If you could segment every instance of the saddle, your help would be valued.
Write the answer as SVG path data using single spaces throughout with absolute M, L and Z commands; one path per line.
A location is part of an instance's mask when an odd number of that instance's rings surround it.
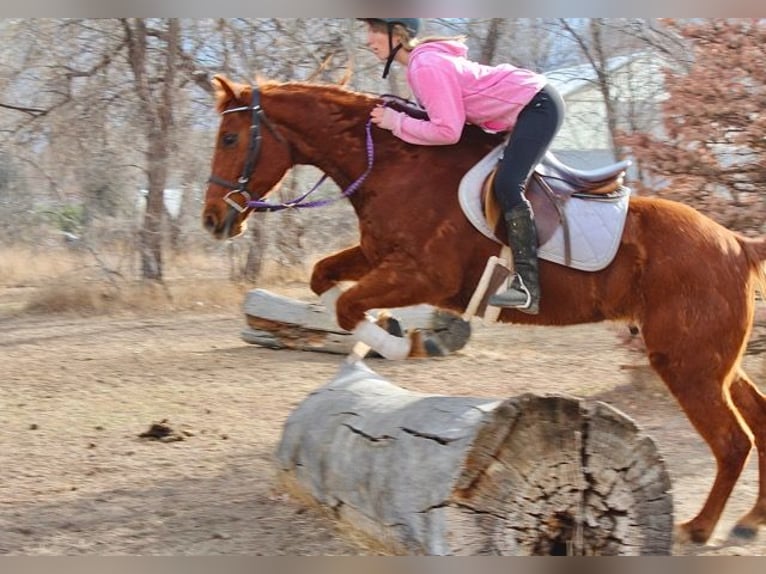
M 570 168 L 555 158 L 552 154 L 548 154 L 529 179 L 525 195 L 532 205 L 538 237 L 538 257 L 563 265 L 585 271 L 598 271 L 609 264 L 617 251 L 626 219 L 631 191 L 622 185 L 625 170 L 630 162 L 620 162 L 594 170 L 579 170 Z M 501 210 L 492 190 L 492 181 L 505 146 L 501 144 L 495 147 L 464 175 L 459 185 L 458 194 L 461 209 L 473 226 L 485 236 L 502 245 L 507 245 L 507 233 Z
M 557 229 L 561 228 L 563 243 L 563 265 L 572 266 L 572 243 L 571 218 L 575 209 L 566 209 L 572 198 L 578 200 L 616 203 L 631 192 L 623 184 L 626 171 L 631 164 L 629 160 L 620 161 L 597 169 L 589 170 L 576 169 L 563 163 L 552 152 L 548 152 L 536 167 L 527 184 L 525 195 L 532 205 L 538 237 L 538 245 L 543 246 L 553 237 Z M 482 189 L 482 201 L 485 218 L 501 242 L 506 243 L 505 225 L 499 205 L 492 191 L 492 185 L 497 168 L 495 167 L 485 180 Z M 604 213 L 612 212 L 607 209 Z

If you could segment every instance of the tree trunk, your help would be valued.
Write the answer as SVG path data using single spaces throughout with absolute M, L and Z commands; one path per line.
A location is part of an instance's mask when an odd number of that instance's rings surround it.
M 164 207 L 164 194 L 168 172 L 167 167 L 171 151 L 171 131 L 173 123 L 173 108 L 176 86 L 177 63 L 176 58 L 179 47 L 179 19 L 170 18 L 165 21 L 166 26 L 162 38 L 164 42 L 164 60 L 155 71 L 150 58 L 149 39 L 150 32 L 145 19 L 136 18 L 132 22 L 128 19 L 121 20 L 128 50 L 128 61 L 133 73 L 134 85 L 138 101 L 140 114 L 146 126 L 147 140 L 146 154 L 148 185 L 147 206 L 139 241 L 142 273 L 143 279 L 162 280 L 162 227 Z
M 250 239 L 248 243 L 248 250 L 242 274 L 242 278 L 249 283 L 255 284 L 260 276 L 262 268 L 264 253 L 264 237 L 262 221 L 256 218 L 251 218 L 250 224 Z
M 288 417 L 277 452 L 282 486 L 295 496 L 325 508 L 374 547 L 386 553 L 442 555 L 611 555 L 670 554 L 672 544 L 672 505 L 669 477 L 653 442 L 622 414 L 603 403 L 588 404 L 570 396 L 525 394 L 504 400 L 426 395 L 404 390 L 385 380 L 361 363 L 345 364 L 334 379 L 307 397 Z
M 487 65 L 492 65 L 498 48 L 499 40 L 506 23 L 506 18 L 491 18 L 489 24 L 487 34 L 481 47 L 480 63 Z
M 152 280 L 162 281 L 163 277 L 162 250 L 162 229 L 164 210 L 164 190 L 167 177 L 166 163 L 167 159 L 167 151 L 162 134 L 156 133 L 150 138 L 149 147 L 150 151 L 147 155 L 149 181 L 146 208 L 140 239 L 140 247 L 142 278 Z

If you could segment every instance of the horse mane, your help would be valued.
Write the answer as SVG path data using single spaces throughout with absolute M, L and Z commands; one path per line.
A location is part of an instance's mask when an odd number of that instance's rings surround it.
M 255 84 L 262 93 L 267 94 L 276 92 L 294 95 L 306 94 L 315 100 L 319 91 L 323 97 L 341 106 L 354 108 L 359 107 L 366 109 L 371 107 L 380 101 L 380 97 L 353 90 L 343 85 L 337 85 L 306 81 L 293 81 L 283 82 L 271 79 L 258 79 Z M 223 83 L 214 78 L 213 84 L 215 89 L 215 108 L 220 114 L 234 103 L 243 104 L 252 102 L 252 85 L 235 82 L 227 82 L 225 89 Z
M 320 100 L 336 106 L 362 111 L 368 113 L 371 108 L 382 101 L 380 96 L 354 90 L 344 85 L 340 85 L 303 81 L 292 81 L 286 82 L 268 81 L 260 84 L 259 88 L 263 94 L 279 93 L 296 97 L 306 96 L 315 101 Z

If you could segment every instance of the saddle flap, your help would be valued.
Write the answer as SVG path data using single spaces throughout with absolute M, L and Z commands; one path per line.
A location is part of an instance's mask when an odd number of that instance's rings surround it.
M 593 195 L 584 190 L 573 189 L 565 194 L 556 193 L 549 184 L 550 180 L 539 177 L 531 177 L 525 194 L 532 205 L 539 243 L 538 256 L 543 259 L 587 271 L 597 271 L 607 266 L 615 255 L 621 236 L 627 214 L 630 190 L 616 181 L 610 183 L 613 192 Z M 502 144 L 496 147 L 474 166 L 463 178 L 459 187 L 459 200 L 465 215 L 478 231 L 501 245 L 507 244 L 505 224 L 502 217 L 502 211 L 492 192 L 492 183 L 497 165 L 504 148 Z

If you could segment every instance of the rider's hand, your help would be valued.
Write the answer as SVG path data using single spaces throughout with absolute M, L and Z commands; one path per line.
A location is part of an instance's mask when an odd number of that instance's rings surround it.
M 383 106 L 377 106 L 372 111 L 370 116 L 373 124 L 383 129 L 392 131 L 397 127 L 401 120 L 400 117 L 401 114 L 389 107 Z

